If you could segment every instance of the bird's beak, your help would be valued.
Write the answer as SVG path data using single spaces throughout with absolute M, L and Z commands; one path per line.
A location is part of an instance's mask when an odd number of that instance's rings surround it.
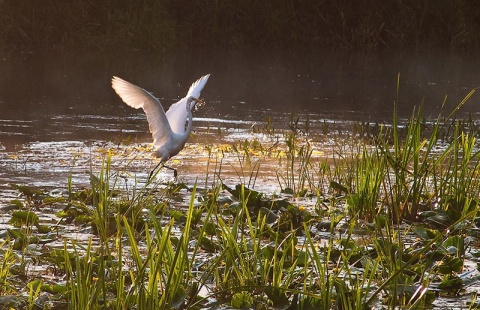
M 196 102 L 197 104 L 195 106 L 195 110 L 199 110 L 197 109 L 203 106 L 204 104 L 205 106 L 205 101 L 201 99 L 197 98 L 193 98 Z

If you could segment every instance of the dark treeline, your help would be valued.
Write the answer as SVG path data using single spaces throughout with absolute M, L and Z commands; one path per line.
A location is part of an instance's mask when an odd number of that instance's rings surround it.
M 480 47 L 480 1 L 474 0 L 303 0 L 132 0 L 107 1 L 83 0 L 0 0 L 0 49 L 22 51 L 43 48 L 55 48 L 101 50 L 115 49 L 167 50 L 180 46 L 210 46 L 237 49 L 247 47 L 303 47 L 315 46 L 367 50 L 382 50 L 392 48 L 414 48 L 422 46 L 450 49 L 471 49 Z

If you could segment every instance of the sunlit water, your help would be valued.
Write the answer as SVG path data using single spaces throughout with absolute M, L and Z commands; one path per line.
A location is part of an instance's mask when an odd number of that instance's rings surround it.
M 374 54 L 351 54 L 300 50 L 285 52 L 226 52 L 208 51 L 196 52 L 182 51 L 164 56 L 135 52 L 127 54 L 93 55 L 84 54 L 66 55 L 55 52 L 4 57 L 0 63 L 0 187 L 3 191 L 0 196 L 10 198 L 9 183 L 24 183 L 37 186 L 55 187 L 66 183 L 70 174 L 78 187 L 89 183 L 86 171 L 98 167 L 107 149 L 115 148 L 115 166 L 135 173 L 135 177 L 144 178 L 157 163 L 151 156 L 148 147 L 151 139 L 143 112 L 127 107 L 111 89 L 110 80 L 114 74 L 133 82 L 154 93 L 166 107 L 185 95 L 190 83 L 207 72 L 212 74 L 202 94 L 208 104 L 195 114 L 193 135 L 186 147 L 171 163 L 178 169 L 180 178 L 191 183 L 205 175 L 209 150 L 220 145 L 240 143 L 245 140 L 266 139 L 261 135 L 254 136 L 254 129 L 264 129 L 269 118 L 272 128 L 287 129 L 292 115 L 309 124 L 311 131 L 318 133 L 325 131 L 325 124 L 336 124 L 328 128 L 349 128 L 349 124 L 357 122 L 387 123 L 391 120 L 395 100 L 401 117 L 408 116 L 422 101 L 426 116 L 438 114 L 444 100 L 446 112 L 451 111 L 470 90 L 480 85 L 480 72 L 474 64 L 480 62 L 472 55 L 432 53 Z M 243 177 L 233 158 L 223 169 L 224 177 L 241 182 Z M 274 171 L 269 171 L 256 185 L 271 190 L 279 190 Z M 462 113 L 477 112 L 480 106 L 478 96 L 474 95 L 462 109 Z M 172 171 L 160 171 L 159 177 L 168 178 Z M 142 152 L 131 152 L 137 146 L 142 146 Z M 397 81 L 400 73 L 400 85 L 397 99 Z M 266 171 L 269 165 L 263 164 L 261 171 Z M 329 148 L 324 143 L 319 148 Z
M 300 118 L 300 128 L 306 122 L 316 141 L 316 157 L 328 156 L 332 148 L 331 131 L 347 131 L 357 122 L 387 123 L 391 121 L 394 100 L 398 102 L 399 114 L 404 117 L 411 114 L 414 106 L 423 101 L 426 115 L 436 115 L 447 94 L 446 111 L 450 111 L 480 80 L 479 72 L 472 65 L 474 58 L 467 55 L 343 55 L 325 52 L 300 51 L 281 53 L 236 53 L 232 52 L 187 54 L 183 53 L 161 57 L 142 53 L 108 56 L 82 55 L 29 54 L 3 58 L 0 68 L 0 167 L 0 203 L 5 203 L 19 194 L 12 190 L 10 184 L 24 184 L 47 188 L 65 187 L 70 176 L 75 187 L 89 186 L 89 171 L 98 172 L 108 152 L 112 155 L 113 170 L 124 176 L 128 186 L 144 182 L 158 160 L 152 158 L 148 127 L 144 112 L 127 107 L 110 88 L 111 75 L 119 75 L 153 92 L 166 107 L 184 95 L 191 82 L 203 74 L 212 74 L 202 94 L 208 105 L 195 113 L 193 134 L 184 150 L 169 163 L 179 171 L 179 180 L 191 185 L 197 181 L 201 182 L 221 167 L 221 180 L 231 184 L 244 183 L 269 192 L 279 191 L 280 185 L 277 176 L 279 166 L 275 158 L 269 161 L 254 160 L 251 168 L 244 166 L 245 159 L 222 148 L 256 139 L 266 145 L 273 142 L 265 132 L 268 126 L 281 130 L 288 129 L 291 118 Z M 463 112 L 477 112 L 478 98 L 474 95 L 464 107 Z M 161 180 L 172 180 L 171 170 L 161 170 L 157 176 Z M 397 73 L 401 75 L 397 101 Z
M 11 184 L 26 184 L 38 187 L 54 188 L 66 185 L 70 176 L 74 186 L 87 186 L 91 180 L 88 171 L 99 172 L 108 154 L 111 158 L 112 170 L 124 176 L 124 180 L 130 185 L 145 183 L 150 172 L 159 161 L 152 154 L 153 148 L 145 117 L 142 115 L 124 118 L 107 118 L 83 117 L 80 125 L 77 118 L 64 117 L 52 120 L 51 128 L 62 128 L 63 124 L 68 128 L 62 138 L 51 141 L 32 141 L 17 145 L 10 145 L 0 152 L 0 180 L 3 191 L 2 197 L 7 200 L 13 198 L 15 191 L 8 190 Z M 252 117 L 250 121 L 194 117 L 195 129 L 184 149 L 176 156 L 170 160 L 169 165 L 178 169 L 178 181 L 191 185 L 197 182 L 204 186 L 214 185 L 207 180 L 216 175 L 223 181 L 229 184 L 248 183 L 253 187 L 270 192 L 279 191 L 279 186 L 275 171 L 287 164 L 279 164 L 277 156 L 272 156 L 249 154 L 249 158 L 240 151 L 234 151 L 234 147 L 243 148 L 245 144 L 256 141 L 265 148 L 271 147 L 279 141 L 284 142 L 282 130 L 276 129 L 276 133 L 266 133 L 267 124 L 277 128 L 286 127 L 277 120 L 273 123 L 267 122 L 259 111 L 258 120 Z M 331 152 L 332 147 L 326 135 L 311 142 L 316 149 L 314 155 L 325 155 Z M 344 121 L 337 126 L 333 120 L 309 121 L 310 130 L 319 130 L 328 122 L 332 128 L 341 128 L 348 126 L 349 122 Z M 162 169 L 157 176 L 160 180 L 169 181 L 173 179 L 172 170 Z M 74 131 L 82 132 L 91 137 L 87 139 L 73 139 Z M 290 120 L 285 116 L 284 123 Z M 94 135 L 104 137 L 95 139 Z

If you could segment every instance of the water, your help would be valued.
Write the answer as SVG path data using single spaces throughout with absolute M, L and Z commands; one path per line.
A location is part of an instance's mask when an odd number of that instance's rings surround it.
M 428 112 L 435 112 L 443 102 L 444 97 L 448 95 L 447 107 L 454 107 L 471 89 L 480 86 L 480 72 L 476 70 L 479 60 L 473 55 L 432 53 L 419 55 L 408 53 L 400 54 L 344 55 L 340 53 L 307 51 L 285 52 L 188 52 L 182 51 L 175 54 L 163 56 L 140 53 L 101 55 L 28 54 L 4 59 L 0 63 L 0 101 L 2 105 L 2 118 L 39 120 L 40 116 L 55 115 L 105 115 L 122 116 L 129 115 L 133 112 L 122 105 L 110 87 L 111 75 L 118 75 L 154 92 L 166 106 L 173 103 L 179 96 L 183 96 L 191 82 L 206 73 L 212 73 L 211 78 L 203 94 L 214 110 L 213 115 L 238 117 L 238 112 L 242 110 L 305 111 L 315 114 L 332 113 L 337 115 L 350 112 L 363 112 L 370 116 L 390 117 L 396 94 L 397 74 L 401 75 L 399 99 L 399 111 L 409 115 L 412 107 L 421 103 L 424 97 L 424 106 Z M 469 109 L 475 112 L 474 104 Z
M 201 95 L 209 104 L 196 114 L 194 129 L 201 137 L 212 128 L 235 129 L 222 143 L 244 138 L 254 124 L 260 124 L 269 116 L 276 127 L 284 127 L 293 112 L 312 122 L 390 121 L 397 90 L 397 77 L 400 72 L 400 89 L 398 97 L 399 114 L 406 117 L 412 113 L 413 107 L 423 102 L 426 115 L 437 115 L 447 94 L 446 110 L 450 112 L 471 89 L 480 85 L 479 60 L 472 55 L 433 52 L 422 54 L 407 53 L 385 54 L 348 54 L 304 50 L 232 52 L 211 50 L 213 51 L 182 51 L 162 56 L 141 52 L 95 55 L 85 53 L 67 54 L 56 52 L 17 55 L 3 58 L 0 63 L 0 157 L 2 170 L 0 182 L 3 186 L 13 181 L 20 182 L 37 178 L 44 173 L 50 175 L 51 159 L 66 162 L 71 154 L 58 155 L 64 149 L 77 144 L 76 155 L 91 152 L 91 143 L 110 141 L 117 144 L 128 138 L 136 142 L 149 143 L 150 137 L 143 112 L 129 108 L 116 95 L 110 87 L 111 75 L 118 75 L 155 93 L 166 107 L 183 97 L 191 82 L 207 72 L 213 74 Z M 478 111 L 479 96 L 475 94 L 463 109 L 464 113 Z M 198 144 L 211 144 L 217 142 L 217 137 L 197 139 Z M 33 171 L 40 172 L 33 178 L 27 178 Z M 58 148 L 60 142 L 67 144 Z

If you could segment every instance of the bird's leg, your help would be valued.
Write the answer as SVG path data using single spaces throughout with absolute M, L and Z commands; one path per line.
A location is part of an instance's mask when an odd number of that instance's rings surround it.
M 152 169 L 147 180 L 147 181 L 150 180 L 154 172 L 162 163 L 163 162 L 161 162 L 157 164 L 154 169 Z
M 163 167 L 169 169 L 173 171 L 175 180 L 177 179 L 177 170 L 174 168 L 164 165 Z
M 166 168 L 172 170 L 174 174 L 174 178 L 177 179 L 177 174 L 178 174 L 176 169 L 165 165 L 163 162 L 160 162 L 160 163 L 156 165 L 154 169 L 151 171 L 147 180 L 150 180 L 155 170 L 163 163 L 162 168 Z

